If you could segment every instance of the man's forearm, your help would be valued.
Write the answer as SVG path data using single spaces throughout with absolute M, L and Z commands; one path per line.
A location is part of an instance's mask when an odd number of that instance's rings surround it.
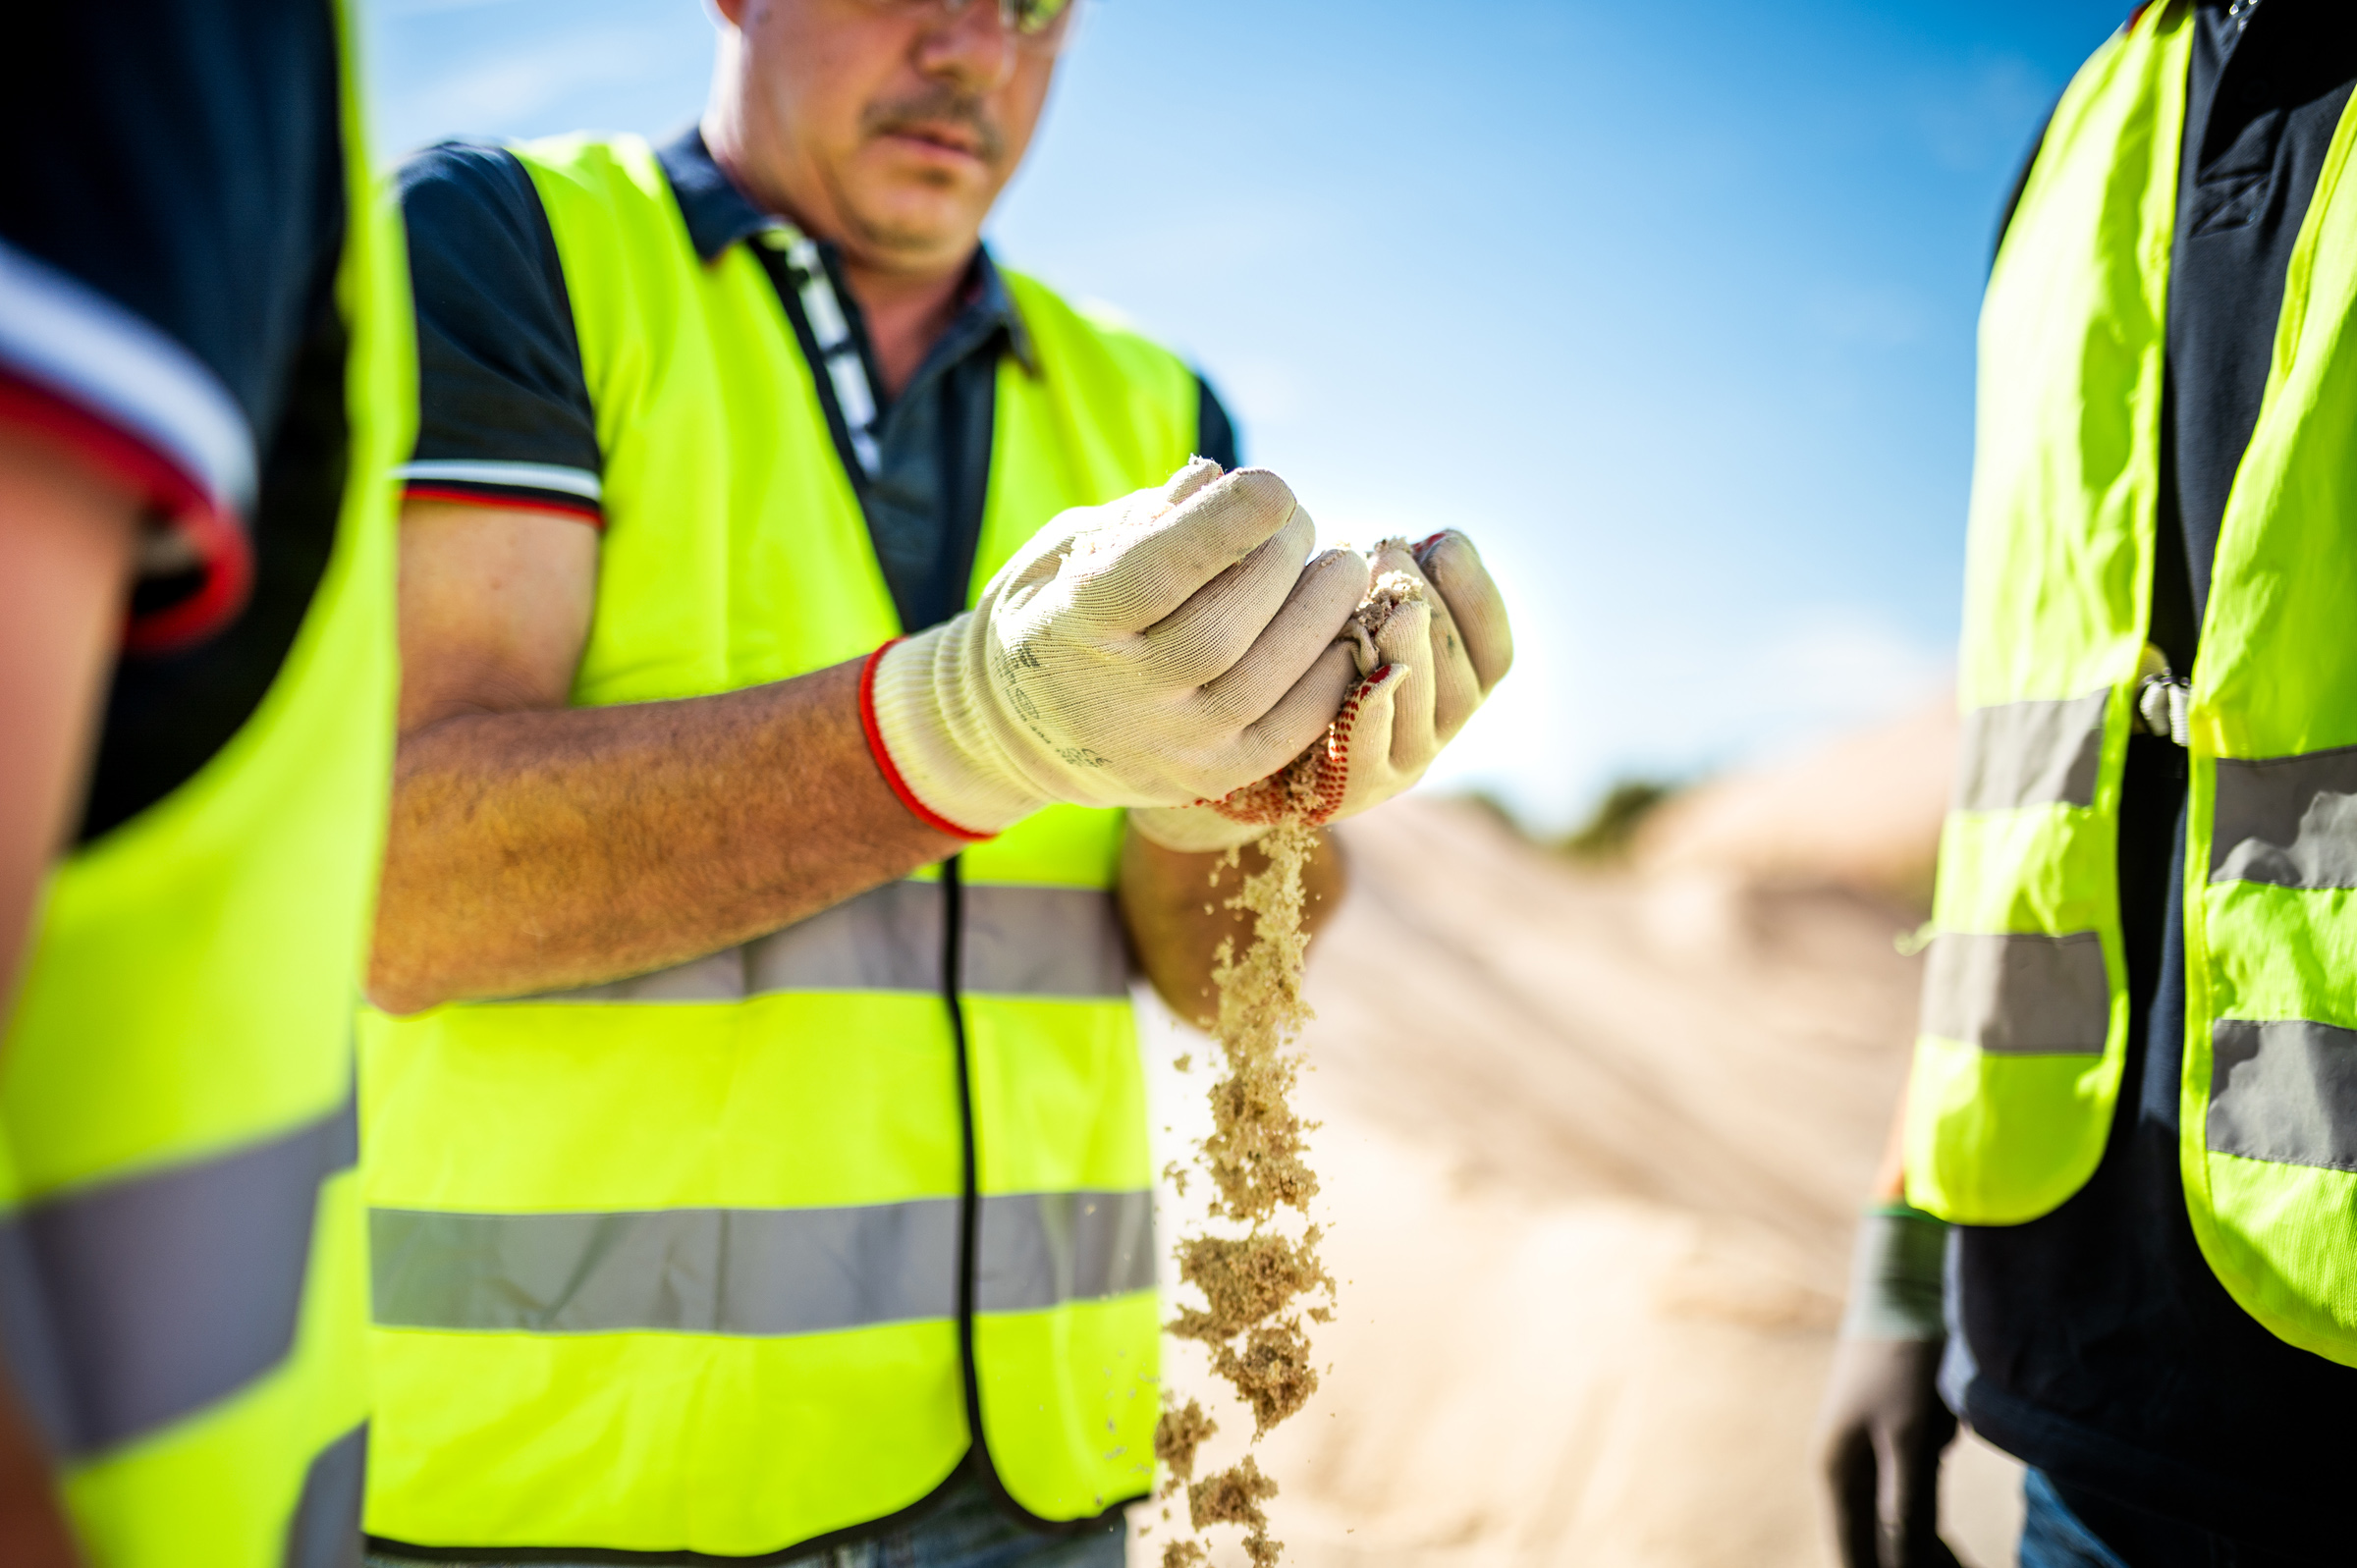
M 1193 854 L 1171 850 L 1151 842 L 1132 830 L 1125 836 L 1121 869 L 1120 901 L 1131 944 L 1150 981 L 1175 1013 L 1193 1022 L 1206 1022 L 1217 1009 L 1212 977 L 1220 942 L 1233 939 L 1239 953 L 1252 937 L 1252 916 L 1225 907 L 1244 876 L 1264 870 L 1267 860 L 1255 844 L 1243 847 L 1239 870 L 1221 869 L 1224 853 Z M 1346 873 L 1342 849 L 1329 832 L 1304 869 L 1304 925 L 1313 935 L 1331 918 L 1346 888 Z M 1213 887 L 1213 870 L 1219 869 L 1219 885 Z
M 413 1011 L 448 1000 L 526 994 L 643 973 L 760 936 L 957 851 L 957 841 L 921 824 L 901 805 L 875 766 L 858 723 L 856 662 L 788 681 L 701 699 L 597 708 L 451 716 L 406 736 L 399 757 L 369 993 L 391 1011 Z

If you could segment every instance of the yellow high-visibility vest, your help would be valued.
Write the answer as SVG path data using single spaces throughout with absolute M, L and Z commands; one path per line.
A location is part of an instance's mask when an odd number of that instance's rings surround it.
M 336 293 L 350 337 L 346 380 L 349 466 L 331 557 L 280 671 L 246 724 L 179 788 L 73 853 L 54 875 L 0 1058 L 0 1344 L 13 1384 L 59 1452 L 66 1504 L 93 1568 L 338 1568 L 354 1555 L 366 1436 L 364 1234 L 356 1162 L 352 1020 L 384 830 L 396 699 L 391 465 L 409 451 L 415 404 L 412 331 L 398 218 L 367 159 L 348 63 L 343 89 L 348 223 Z
M 766 1553 L 891 1517 L 939 1489 L 977 1440 L 1011 1501 L 1042 1522 L 1092 1520 L 1149 1487 L 1158 1334 L 1145 1104 L 1114 888 L 1121 814 L 1053 807 L 934 872 L 881 887 L 769 937 L 662 972 L 573 993 L 364 1021 L 363 1082 L 379 1395 L 368 1515 L 371 1534 L 420 1545 Z M 518 148 L 548 213 L 572 301 L 604 461 L 606 526 L 593 626 L 573 695 L 581 705 L 685 698 L 793 677 L 867 653 L 902 629 L 806 362 L 753 243 L 699 260 L 662 168 L 640 140 L 565 138 Z M 1198 384 L 1180 361 L 1132 334 L 1083 317 L 1036 283 L 1009 275 L 1038 368 L 1003 359 L 975 588 L 1051 515 L 1167 479 L 1196 442 Z
M 1960 675 L 1965 748 L 1943 849 L 1905 1147 L 1910 1201 L 1944 1217 L 1973 1224 L 2017 1224 L 2052 1211 L 2089 1180 L 2103 1155 L 2125 1061 L 2129 1013 L 2115 862 L 2121 784 L 2147 632 L 2160 474 L 2163 361 L 2193 8 L 2151 5 L 2086 64 L 2060 102 L 1999 256 L 1982 318 L 1979 424 Z M 2264 404 L 2225 508 L 2190 698 L 2181 1167 L 2192 1225 L 2206 1259 L 2236 1301 L 2284 1340 L 2357 1365 L 2357 181 L 2347 177 L 2357 120 L 2342 116 L 2290 261 Z

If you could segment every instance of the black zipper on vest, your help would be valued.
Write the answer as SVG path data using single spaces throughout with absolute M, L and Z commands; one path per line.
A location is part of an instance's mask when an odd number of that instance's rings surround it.
M 961 972 L 963 905 L 959 856 L 952 856 L 939 865 L 944 916 L 942 993 L 955 1051 L 961 1138 L 961 1188 L 959 1209 L 957 1306 L 962 1390 L 969 1430 L 969 1460 L 992 1493 L 1009 1502 L 990 1457 L 982 1424 L 973 1330 L 977 1281 L 979 1227 L 978 1164 L 969 1044 L 961 1000 Z
M 960 858 L 954 855 L 940 864 L 944 910 L 942 992 L 955 1050 L 960 1122 L 962 1166 L 957 1290 L 958 1326 L 962 1392 L 970 1437 L 965 1466 L 1001 1508 L 1028 1523 L 1041 1523 L 1015 1502 L 996 1471 L 983 1425 L 974 1335 L 978 1275 L 980 1214 L 977 1144 L 969 1042 L 961 996 L 963 898 Z
M 1071 1521 L 1048 1520 L 1032 1513 L 1014 1498 L 996 1470 L 983 1425 L 974 1335 L 978 1283 L 980 1206 L 977 1142 L 969 1044 L 960 985 L 963 926 L 963 893 L 960 858 L 953 855 L 939 867 L 944 905 L 942 993 L 955 1048 L 961 1131 L 962 1170 L 957 1301 L 961 1376 L 970 1441 L 966 1465 L 1003 1512 L 1042 1535 L 1068 1537 L 1099 1528 L 1129 1505 L 1125 1500 L 1097 1514 Z

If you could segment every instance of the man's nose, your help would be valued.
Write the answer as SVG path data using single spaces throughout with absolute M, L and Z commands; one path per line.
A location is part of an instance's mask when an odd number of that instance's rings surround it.
M 919 34 L 914 64 L 928 76 L 953 81 L 971 91 L 988 92 L 1005 84 L 1014 73 L 1017 53 L 1014 29 L 1005 22 L 999 0 L 966 0 Z

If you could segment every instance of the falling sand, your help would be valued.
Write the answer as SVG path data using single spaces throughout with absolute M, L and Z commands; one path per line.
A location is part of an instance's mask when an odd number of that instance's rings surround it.
M 1213 1026 L 1226 1073 L 1210 1090 L 1214 1127 L 1194 1162 L 1214 1189 L 1208 1215 L 1229 1233 L 1184 1235 L 1175 1249 L 1182 1281 L 1202 1294 L 1203 1307 L 1182 1306 L 1166 1330 L 1208 1347 L 1212 1369 L 1253 1412 L 1255 1441 L 1305 1405 L 1318 1386 L 1306 1322 L 1332 1322 L 1335 1285 L 1317 1258 L 1320 1227 L 1304 1222 L 1295 1236 L 1277 1222 L 1281 1208 L 1305 1217 L 1319 1184 L 1306 1160 L 1305 1136 L 1312 1128 L 1290 1107 L 1302 1058 L 1290 1047 L 1311 1015 L 1303 997 L 1307 934 L 1302 923 L 1304 867 L 1320 845 L 1319 827 L 1338 803 L 1346 731 L 1340 720 L 1317 744 L 1276 775 L 1229 799 L 1228 808 L 1273 825 L 1257 842 L 1266 860 L 1225 904 L 1253 917 L 1252 939 L 1239 959 L 1231 939 L 1216 953 L 1217 1013 Z M 1165 1468 L 1164 1497 L 1186 1487 L 1190 1527 L 1238 1524 L 1253 1568 L 1271 1568 L 1282 1554 L 1262 1505 L 1279 1491 L 1252 1456 L 1197 1482 L 1193 1476 L 1197 1451 L 1218 1428 L 1196 1401 L 1166 1405 L 1155 1434 L 1155 1453 Z M 1363 677 L 1378 666 L 1373 634 L 1399 605 L 1422 598 L 1422 583 L 1407 572 L 1386 572 L 1345 626 Z M 1209 1554 L 1198 1539 L 1166 1542 L 1162 1568 L 1198 1568 Z M 1183 1194 L 1185 1170 L 1171 1173 Z M 1232 850 L 1222 869 L 1240 867 Z

